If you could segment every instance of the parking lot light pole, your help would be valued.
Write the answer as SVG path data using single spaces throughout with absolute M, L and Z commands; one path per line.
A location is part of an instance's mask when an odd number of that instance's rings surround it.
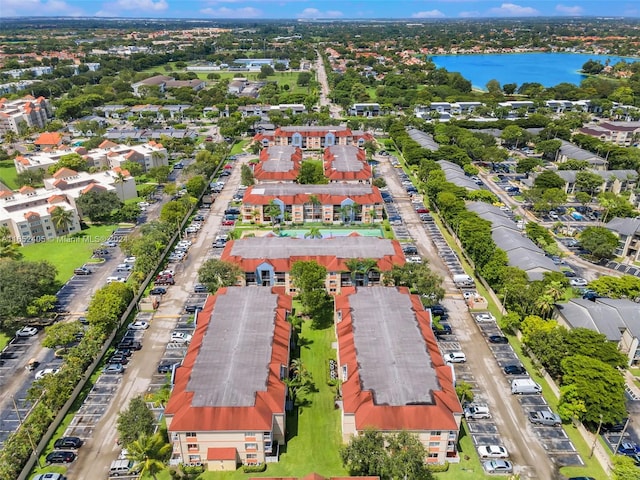
M 32 451 L 32 453 L 36 459 L 37 464 L 38 468 L 42 468 L 41 462 L 36 450 L 36 447 L 30 434 L 29 429 L 25 429 L 26 434 L 30 444 Z M 22 427 L 24 423 L 22 417 L 19 412 L 19 410 L 14 396 L 12 396 L 13 407 L 18 418 L 19 424 Z
M 589 458 L 590 460 L 593 456 L 595 447 L 598 437 L 599 436 L 603 421 L 603 416 L 601 413 L 599 417 L 599 422 L 597 430 L 595 434 L 594 440 L 590 451 Z
M 630 421 L 631 417 L 629 416 L 626 420 L 624 427 L 620 434 L 620 436 L 613 453 L 617 455 L 618 449 L 619 449 L 622 442 Z

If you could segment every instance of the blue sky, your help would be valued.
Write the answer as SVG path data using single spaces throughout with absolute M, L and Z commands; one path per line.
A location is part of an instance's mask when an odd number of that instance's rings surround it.
M 82 16 L 156 18 L 198 18 L 209 19 L 224 18 L 247 19 L 339 19 L 372 18 L 387 19 L 398 18 L 433 19 L 456 18 L 563 16 L 573 16 L 640 17 L 640 0 L 512 0 L 497 1 L 477 0 L 370 0 L 366 1 L 358 0 L 261 0 L 257 1 L 243 0 L 0 0 L 0 17 L 19 16 Z

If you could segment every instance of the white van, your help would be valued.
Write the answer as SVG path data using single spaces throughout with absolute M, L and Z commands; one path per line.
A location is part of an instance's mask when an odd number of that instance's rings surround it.
M 131 474 L 131 469 L 135 463 L 133 461 L 126 459 L 119 459 L 111 462 L 109 473 L 109 477 L 127 476 Z
M 475 286 L 475 283 L 473 279 L 469 275 L 463 274 L 457 274 L 453 276 L 453 278 L 454 284 L 458 287 L 471 287 Z
M 541 386 L 535 382 L 530 378 L 521 378 L 515 379 L 511 382 L 511 390 L 512 394 L 541 394 L 542 390 Z

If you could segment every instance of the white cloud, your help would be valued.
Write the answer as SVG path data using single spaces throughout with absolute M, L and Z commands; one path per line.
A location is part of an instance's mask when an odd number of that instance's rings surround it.
M 581 15 L 583 12 L 583 8 L 579 6 L 569 6 L 561 4 L 558 4 L 555 8 L 556 11 L 562 14 L 571 15 Z
M 2 7 L 0 10 L 0 17 L 25 16 L 31 16 L 36 15 L 45 16 L 49 15 L 54 16 L 79 16 L 84 14 L 81 8 L 69 5 L 64 0 L 49 0 L 45 1 L 37 0 L 1 0 Z
M 489 14 L 497 16 L 532 16 L 539 15 L 539 11 L 531 7 L 525 7 L 511 3 L 504 3 L 499 7 L 493 8 L 489 10 Z
M 322 18 L 339 18 L 343 17 L 343 13 L 341 11 L 331 10 L 325 11 L 321 11 L 315 8 L 306 8 L 301 12 L 295 15 L 297 19 L 298 18 L 309 18 L 313 19 Z
M 222 7 L 218 8 L 207 8 L 200 10 L 200 13 L 214 17 L 221 18 L 258 18 L 262 16 L 262 11 L 258 9 L 251 7 L 246 7 L 234 9 L 226 7 Z
M 413 18 L 441 18 L 445 16 L 445 14 L 439 10 L 435 9 L 434 10 L 428 11 L 422 11 L 414 13 L 410 16 Z
M 477 18 L 481 16 L 481 13 L 477 11 L 462 11 L 459 13 L 459 17 L 464 18 Z

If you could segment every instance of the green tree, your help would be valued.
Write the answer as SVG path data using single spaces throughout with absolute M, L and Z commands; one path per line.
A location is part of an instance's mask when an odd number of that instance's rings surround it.
M 106 333 L 111 333 L 118 323 L 122 314 L 125 310 L 133 298 L 133 291 L 130 286 L 125 283 L 118 282 L 114 282 L 104 286 L 95 292 L 89 304 L 86 317 L 89 323 L 100 331 Z
M 541 166 L 542 162 L 539 159 L 532 157 L 519 158 L 516 165 L 516 173 L 528 173 L 534 170 L 539 166 Z
M 163 205 L 160 214 L 160 220 L 166 223 L 175 227 L 179 225 L 189 210 L 189 205 L 184 202 L 177 200 L 172 200 Z
M 185 185 L 187 192 L 192 196 L 197 198 L 205 190 L 207 183 L 204 177 L 200 175 L 196 175 L 188 180 Z
M 603 276 L 589 283 L 589 288 L 602 296 L 610 298 L 627 298 L 633 300 L 640 297 L 640 278 L 630 275 L 624 275 L 621 277 Z
M 433 476 L 425 463 L 426 453 L 424 446 L 416 434 L 408 432 L 404 430 L 394 434 L 387 435 L 386 439 L 387 443 L 387 459 L 383 476 L 390 479 L 432 480 Z
M 214 293 L 221 287 L 236 285 L 243 276 L 243 272 L 238 265 L 228 262 L 216 259 L 209 259 L 203 263 L 198 272 L 199 282 L 205 285 L 210 293 Z
M 352 438 L 347 445 L 342 447 L 340 451 L 340 455 L 344 466 L 351 475 L 358 476 L 382 476 L 387 460 L 387 455 L 385 449 L 385 438 L 381 432 L 368 427 L 362 432 Z
M 127 408 L 121 411 L 118 415 L 116 428 L 117 428 L 120 443 L 126 447 L 130 445 L 138 439 L 141 434 L 147 436 L 153 434 L 155 427 L 155 418 L 153 413 L 147 405 L 142 396 L 136 396 L 131 399 Z
M 29 169 L 22 172 L 17 173 L 16 178 L 16 184 L 20 187 L 27 185 L 30 186 L 34 186 L 39 185 L 43 183 L 44 175 L 45 173 L 43 169 Z
M 442 287 L 442 277 L 431 269 L 427 263 L 410 263 L 408 262 L 403 265 L 394 265 L 390 271 L 384 274 L 383 281 L 386 285 L 399 287 L 400 286 L 405 286 L 409 288 L 411 292 L 419 295 L 430 305 L 436 304 L 444 298 L 445 291 Z
M 242 185 L 249 186 L 254 184 L 255 182 L 253 171 L 249 165 L 245 164 L 244 163 L 241 167 L 241 181 Z
M 597 191 L 604 183 L 602 177 L 594 173 L 587 171 L 580 171 L 576 173 L 576 179 L 575 184 L 576 188 L 581 191 L 586 192 L 593 196 Z
M 172 448 L 171 444 L 167 443 L 163 437 L 158 433 L 153 435 L 140 434 L 137 439 L 128 445 L 128 451 L 127 458 L 134 462 L 133 470 L 138 471 L 141 477 L 149 474 L 154 480 L 158 479 L 157 474 L 163 471 L 166 467 L 165 463 L 171 454 Z
M 128 160 L 121 164 L 121 168 L 129 172 L 130 176 L 137 177 L 144 173 L 144 169 L 140 163 Z M 152 153 L 157 153 L 156 151 Z
M 612 472 L 612 476 L 613 480 L 637 480 L 638 476 L 638 469 L 635 464 L 633 458 L 623 455 L 613 455 L 613 463 L 614 467 Z
M 15 242 L 11 232 L 8 227 L 4 226 L 0 226 L 0 259 L 6 259 L 17 260 L 22 257 L 22 253 L 20 250 L 20 244 Z
M 592 195 L 586 192 L 580 191 L 575 193 L 575 200 L 582 204 L 584 206 L 591 202 L 592 198 Z
M 558 164 L 558 170 L 573 170 L 584 171 L 589 167 L 589 163 L 587 161 L 583 160 L 568 159 L 568 160 Z
M 162 184 L 167 183 L 169 175 L 171 172 L 171 167 L 167 166 L 159 166 L 155 167 L 151 167 L 147 173 L 149 177 L 154 179 L 157 183 Z
M 49 173 L 52 174 L 62 168 L 67 168 L 76 171 L 88 171 L 88 166 L 87 161 L 80 155 L 76 153 L 72 153 L 61 156 L 58 162 L 54 165 L 49 168 Z
M 324 175 L 324 168 L 322 162 L 317 160 L 306 160 L 302 162 L 299 173 L 296 181 L 301 184 L 324 184 L 328 183 L 328 179 Z
M 616 423 L 626 416 L 625 390 L 624 389 L 625 383 L 621 373 L 613 367 L 595 358 L 582 355 L 575 355 L 564 358 L 561 363 L 563 373 L 562 378 L 563 385 L 576 385 L 575 396 L 583 401 L 586 410 L 579 420 L 596 425 L 601 418 L 604 423 Z
M 594 226 L 587 227 L 580 235 L 579 238 L 580 245 L 594 257 L 598 259 L 608 258 L 612 258 L 618 245 L 618 239 L 615 234 L 604 227 Z
M 27 315 L 27 309 L 37 299 L 46 294 L 53 294 L 56 289 L 56 279 L 57 271 L 55 267 L 47 261 L 34 262 L 5 258 L 0 260 L 0 317 L 1 327 L 9 326 L 15 317 L 21 317 Z
M 563 189 L 566 183 L 559 175 L 554 172 L 550 170 L 546 170 L 535 177 L 534 183 L 534 187 L 544 190 L 552 188 Z
M 457 380 L 455 387 L 456 393 L 458 398 L 461 403 L 473 402 L 474 396 L 473 388 L 471 384 L 462 380 Z
M 77 339 L 77 335 L 82 331 L 82 325 L 78 321 L 74 322 L 60 322 L 52 325 L 45 328 L 45 336 L 42 342 L 42 345 L 47 348 L 59 348 L 71 344 Z
M 100 223 L 110 221 L 113 213 L 123 205 L 115 192 L 109 191 L 101 191 L 93 189 L 88 192 L 81 194 L 76 201 L 76 204 L 82 212 L 82 215 L 88 217 L 91 221 Z
M 513 145 L 517 149 L 519 144 L 527 139 L 528 135 L 526 131 L 522 128 L 516 125 L 509 125 L 502 130 L 501 137 L 508 145 Z
M 51 220 L 58 235 L 65 233 L 68 233 L 69 229 L 73 222 L 74 214 L 73 210 L 66 210 L 60 207 L 61 206 L 56 206 L 51 212 Z
M 297 288 L 298 298 L 306 309 L 313 308 L 318 300 L 322 300 L 319 295 L 314 294 L 319 291 L 325 293 L 325 285 L 327 274 L 326 268 L 314 261 L 295 261 L 292 266 L 290 275 L 293 285 Z

